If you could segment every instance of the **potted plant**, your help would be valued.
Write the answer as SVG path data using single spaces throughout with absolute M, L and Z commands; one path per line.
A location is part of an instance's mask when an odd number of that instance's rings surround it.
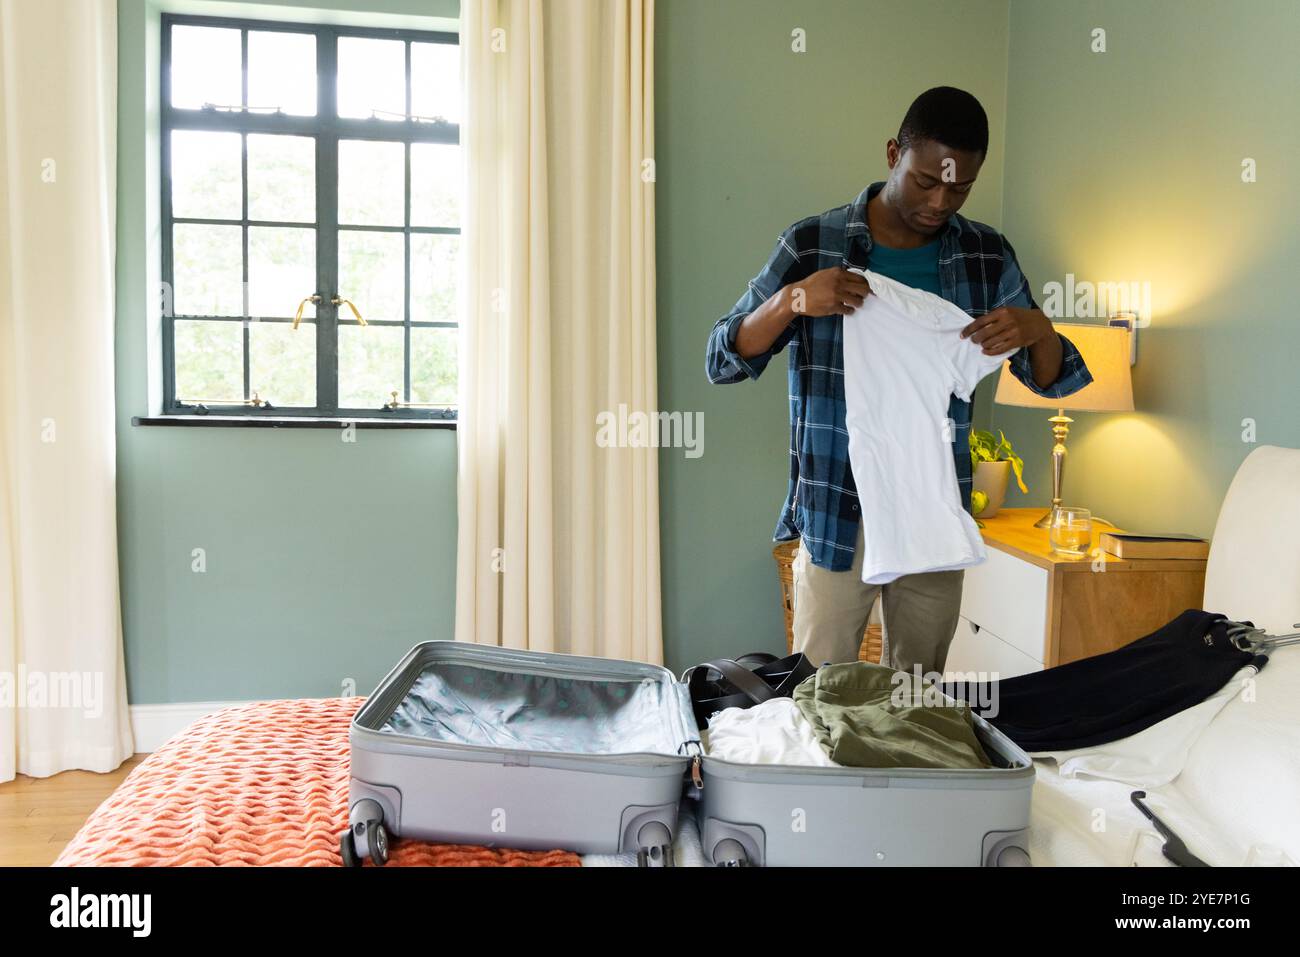
M 1010 471 L 1014 470 L 1018 487 L 1022 493 L 1027 493 L 1028 489 L 1023 480 L 1023 460 L 1017 455 L 1001 430 L 994 436 L 992 432 L 983 430 L 972 430 L 969 439 L 973 473 L 972 498 L 972 515 L 984 518 L 994 517 L 1005 500 Z

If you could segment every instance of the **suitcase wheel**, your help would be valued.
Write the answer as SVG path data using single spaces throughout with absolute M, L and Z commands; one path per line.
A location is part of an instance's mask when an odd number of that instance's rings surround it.
M 660 845 L 644 846 L 638 850 L 637 859 L 638 867 L 675 867 L 673 848 L 671 844 Z
M 1027 851 L 1018 846 L 1011 845 L 1001 849 L 998 853 L 994 864 L 998 867 L 1027 867 L 1032 866 L 1031 859 Z
M 712 851 L 716 867 L 749 867 L 750 863 L 744 847 L 741 843 L 733 839 L 728 838 L 719 842 Z
M 360 867 L 362 863 L 356 852 L 355 844 L 351 829 L 342 832 L 340 839 L 340 852 L 342 860 L 342 865 L 349 868 L 356 867 Z
M 354 847 L 354 852 L 359 852 L 358 857 L 368 855 L 375 866 L 384 866 L 389 861 L 389 838 L 388 833 L 382 821 L 372 819 L 355 823 L 349 834 Z
M 374 865 L 382 866 L 389 861 L 389 834 L 383 822 L 384 810 L 375 800 L 362 799 L 351 808 L 349 829 L 341 838 L 341 855 L 346 863 L 354 861 L 350 866 L 359 866 L 363 858 L 369 857 Z

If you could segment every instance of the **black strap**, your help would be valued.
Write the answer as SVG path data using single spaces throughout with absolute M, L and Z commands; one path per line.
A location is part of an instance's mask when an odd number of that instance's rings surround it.
M 766 652 L 755 652 L 733 659 L 714 659 L 691 668 L 683 677 L 687 683 L 698 724 L 705 728 L 710 716 L 718 711 L 734 707 L 747 708 L 775 697 L 790 697 L 799 683 L 816 672 L 815 666 L 801 653 L 780 659 Z
M 755 674 L 762 678 L 769 686 L 773 688 L 778 696 L 791 696 L 796 686 L 808 677 L 816 673 L 816 668 L 805 655 L 798 653 L 779 660 L 772 656 L 772 661 L 754 670 Z
M 730 659 L 714 659 L 705 663 L 704 667 L 713 668 L 720 672 L 727 680 L 749 698 L 752 703 L 760 703 L 776 696 L 772 688 L 753 671 Z

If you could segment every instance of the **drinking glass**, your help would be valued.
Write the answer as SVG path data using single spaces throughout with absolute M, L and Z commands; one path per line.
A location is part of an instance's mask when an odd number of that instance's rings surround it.
M 1071 506 L 1061 506 L 1056 511 L 1052 519 L 1050 530 L 1050 544 L 1054 551 L 1071 558 L 1084 558 L 1089 554 L 1092 540 L 1092 519 L 1089 509 Z

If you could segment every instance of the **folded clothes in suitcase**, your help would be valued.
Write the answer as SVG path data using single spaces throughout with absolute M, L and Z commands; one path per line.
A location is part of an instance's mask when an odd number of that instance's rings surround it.
M 704 755 L 687 687 L 662 667 L 643 663 L 436 641 L 416 645 L 383 680 L 351 723 L 350 828 L 340 837 L 344 862 L 386 861 L 389 835 L 422 840 L 520 848 L 563 848 L 583 854 L 636 852 L 642 865 L 671 864 L 672 839 L 683 795 L 700 801 L 698 814 L 706 859 L 717 864 L 833 865 L 968 864 L 1027 863 L 1029 805 L 1034 773 L 1030 759 L 986 722 L 976 719 L 977 736 L 995 766 L 985 769 L 888 769 L 746 765 Z

